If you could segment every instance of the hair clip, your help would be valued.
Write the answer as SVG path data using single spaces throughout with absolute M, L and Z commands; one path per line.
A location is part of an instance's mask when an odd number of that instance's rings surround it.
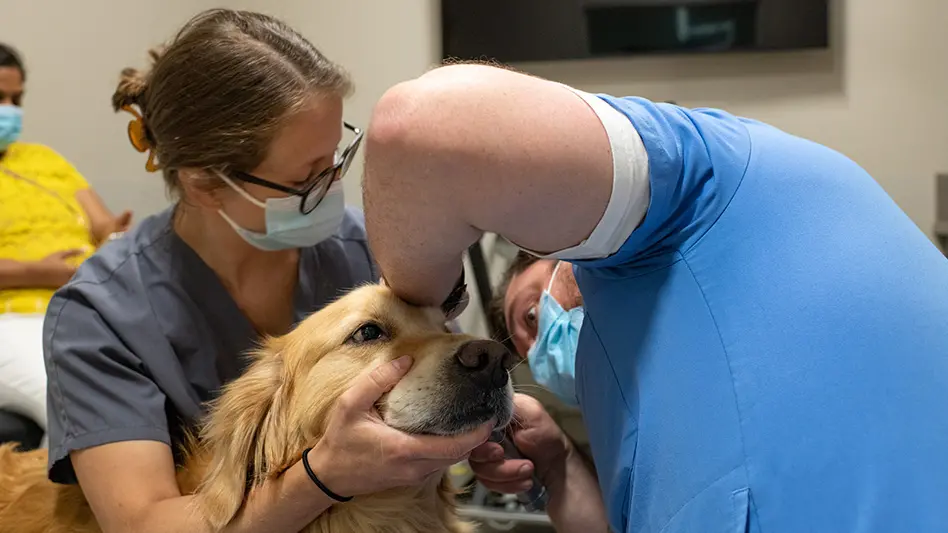
M 143 116 L 137 111 L 129 105 L 125 105 L 121 109 L 133 115 L 135 119 L 129 122 L 127 131 L 129 140 L 132 146 L 140 153 L 148 153 L 148 158 L 145 167 L 148 172 L 157 172 L 160 168 L 155 162 L 156 157 L 153 144 L 149 140 L 146 134 Z

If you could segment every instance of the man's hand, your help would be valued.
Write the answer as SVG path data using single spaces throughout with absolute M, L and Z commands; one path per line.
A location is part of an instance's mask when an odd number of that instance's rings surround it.
M 580 457 L 567 437 L 538 401 L 528 396 L 517 394 L 514 399 L 515 419 L 512 423 L 514 443 L 526 459 L 516 460 L 505 459 L 502 448 L 498 443 L 487 442 L 474 449 L 469 458 L 469 462 L 479 480 L 489 489 L 504 493 L 519 493 L 527 490 L 532 486 L 531 476 L 535 470 L 550 496 L 547 512 L 556 530 L 562 533 L 595 533 L 608 531 L 606 513 L 596 478 Z
M 489 489 L 503 493 L 519 493 L 528 490 L 532 484 L 531 478 L 534 471 L 545 486 L 549 487 L 560 483 L 565 473 L 565 463 L 572 450 L 572 444 L 537 399 L 517 393 L 514 398 L 515 419 L 511 424 L 511 439 L 526 459 L 505 459 L 502 445 L 488 441 L 472 451 L 469 461 L 476 476 Z

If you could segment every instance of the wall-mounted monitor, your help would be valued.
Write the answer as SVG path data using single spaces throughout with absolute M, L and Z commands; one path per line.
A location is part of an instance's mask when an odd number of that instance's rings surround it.
M 506 63 L 626 56 L 661 53 L 694 53 L 827 48 L 829 39 L 829 0 L 441 0 L 442 14 L 443 57 L 448 58 L 471 59 L 491 59 Z

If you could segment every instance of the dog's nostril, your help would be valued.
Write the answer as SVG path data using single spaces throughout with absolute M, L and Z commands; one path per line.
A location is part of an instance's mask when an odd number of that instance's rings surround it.
M 503 352 L 501 357 L 503 366 L 505 370 L 510 371 L 517 365 L 519 358 L 505 347 L 501 346 L 503 348 Z
M 463 367 L 472 371 L 476 371 L 484 369 L 489 363 L 489 357 L 487 349 L 484 347 L 475 345 L 473 342 L 462 346 L 458 353 L 458 359 Z
M 456 354 L 457 359 L 465 374 L 481 387 L 501 387 L 507 384 L 508 377 L 507 373 L 515 363 L 515 359 L 503 345 L 495 341 L 483 340 L 467 342 L 459 348 Z

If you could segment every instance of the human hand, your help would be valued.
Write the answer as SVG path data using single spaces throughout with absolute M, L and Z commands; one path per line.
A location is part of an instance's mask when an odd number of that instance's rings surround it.
M 502 445 L 489 441 L 474 449 L 470 454 L 469 463 L 476 476 L 488 489 L 503 493 L 516 494 L 531 489 L 534 470 L 544 485 L 549 486 L 560 477 L 565 475 L 565 463 L 572 446 L 564 433 L 537 400 L 527 395 L 516 394 L 514 398 L 514 420 L 511 424 L 507 438 L 511 438 L 525 459 L 505 459 Z
M 126 210 L 111 220 L 105 238 L 107 239 L 114 235 L 120 235 L 129 229 L 131 226 L 133 214 L 130 210 Z
M 122 232 L 126 231 L 131 225 L 133 214 L 131 210 L 126 210 L 116 217 L 114 222 L 115 226 L 115 232 Z
M 34 263 L 34 267 L 38 273 L 38 277 L 44 286 L 58 288 L 67 283 L 76 272 L 77 266 L 69 260 L 84 253 L 85 249 L 77 248 L 52 253 L 40 260 Z
M 383 364 L 360 376 L 340 398 L 330 417 L 325 435 L 307 456 L 313 471 L 330 490 L 343 496 L 353 496 L 377 492 L 396 487 L 419 485 L 431 475 L 465 459 L 473 449 L 487 440 L 494 425 L 493 420 L 466 434 L 452 437 L 407 434 L 386 425 L 375 408 L 375 403 L 407 373 L 412 363 L 411 358 L 406 356 Z

